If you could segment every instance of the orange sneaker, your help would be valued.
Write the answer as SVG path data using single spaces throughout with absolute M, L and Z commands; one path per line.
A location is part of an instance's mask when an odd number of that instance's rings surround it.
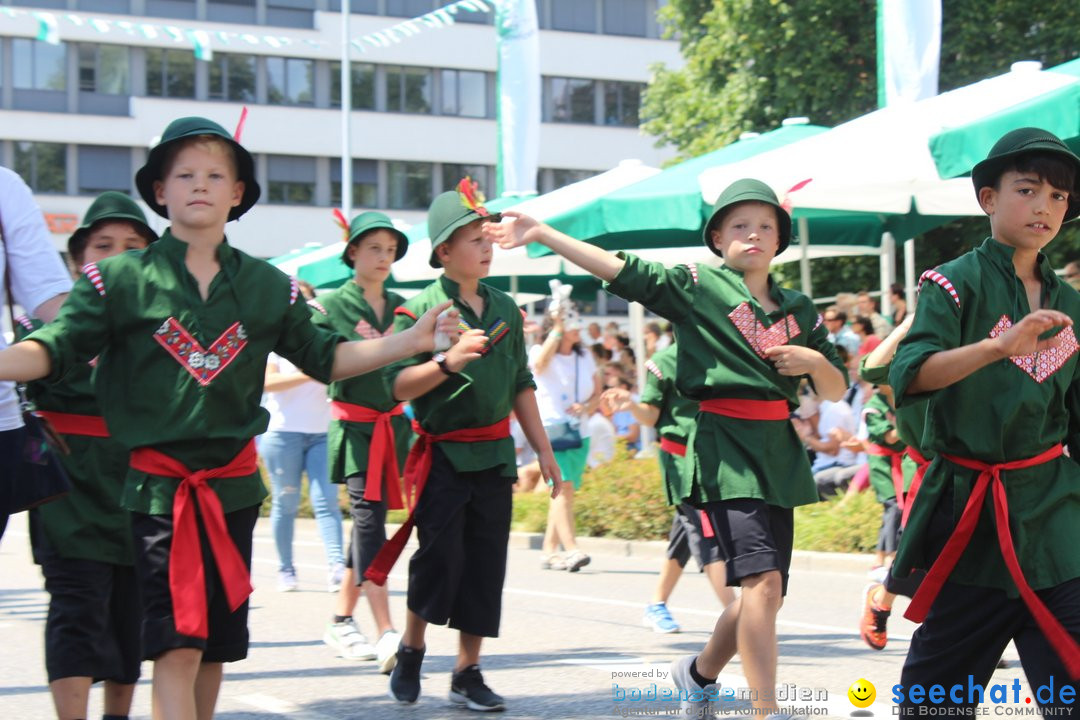
M 864 608 L 860 624 L 860 635 L 867 645 L 876 650 L 883 650 L 887 643 L 887 634 L 886 625 L 892 609 L 883 609 L 873 602 L 874 593 L 883 586 L 879 583 L 873 583 L 868 586 L 864 593 Z

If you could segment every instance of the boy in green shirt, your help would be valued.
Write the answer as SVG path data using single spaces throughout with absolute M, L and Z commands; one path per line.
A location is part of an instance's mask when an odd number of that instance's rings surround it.
M 443 268 L 443 275 L 397 310 L 396 333 L 411 327 L 421 313 L 451 301 L 460 314 L 464 340 L 482 339 L 484 349 L 478 354 L 465 353 L 461 343 L 444 352 L 425 352 L 402 361 L 392 369 L 394 398 L 412 403 L 419 437 L 409 456 L 405 476 L 407 498 L 417 495 L 411 518 L 368 569 L 367 577 L 383 583 L 415 520 L 420 547 L 410 560 L 406 624 L 390 683 L 390 696 L 402 703 L 415 703 L 420 693 L 420 675 L 428 623 L 447 624 L 459 631 L 459 649 L 451 680 L 450 701 L 475 711 L 504 710 L 505 701 L 485 684 L 479 667 L 482 638 L 498 636 L 511 514 L 512 487 L 517 478 L 515 445 L 510 435 L 509 416 L 512 410 L 537 455 L 542 475 L 552 486 L 552 498 L 561 489 L 561 475 L 541 421 L 524 345 L 523 316 L 511 297 L 480 282 L 488 274 L 493 246 L 480 229 L 495 219 L 483 206 L 474 184 L 466 178 L 458 187 L 435 198 L 428 212 L 428 226 L 432 241 L 431 266 Z
M 244 658 L 248 647 L 246 618 L 252 531 L 265 491 L 257 469 L 252 438 L 267 428 L 267 412 L 259 407 L 267 355 L 276 351 L 322 383 L 357 375 L 432 347 L 437 324 L 451 332 L 455 319 L 436 320 L 442 305 L 421 319 L 414 331 L 372 341 L 344 342 L 341 336 L 316 328 L 294 282 L 268 264 L 234 249 L 225 240 L 224 225 L 250 209 L 260 196 L 252 156 L 219 125 L 203 118 L 180 118 L 168 126 L 135 180 L 147 205 L 171 221 L 171 227 L 145 251 L 123 254 L 86 267 L 56 321 L 0 354 L 0 378 L 21 381 L 62 378 L 73 367 L 98 357 L 94 386 L 111 435 L 132 454 L 121 504 L 132 511 L 137 576 L 144 602 L 144 657 L 154 660 L 153 705 L 155 718 L 212 718 L 224 663 Z M 212 551 L 216 567 L 206 572 L 201 558 Z M 200 540 L 199 524 L 204 528 L 208 546 Z
M 977 198 L 990 219 L 991 237 L 975 250 L 922 275 L 919 302 L 911 330 L 898 348 L 889 375 L 899 408 L 926 398 L 928 404 L 923 446 L 937 455 L 924 477 L 900 543 L 892 574 L 902 579 L 914 568 L 931 567 L 905 616 L 922 624 L 913 637 L 897 692 L 901 715 L 914 716 L 924 709 L 906 690 L 915 684 L 970 687 L 988 682 L 1003 648 L 1014 639 L 1035 699 L 1045 713 L 1066 714 L 1074 703 L 1080 668 L 1080 553 L 1080 470 L 1076 445 L 1071 441 L 1072 460 L 1063 456 L 1062 444 L 1080 433 L 1080 371 L 1074 325 L 1080 317 L 1080 295 L 1056 276 L 1041 250 L 1056 236 L 1063 223 L 1080 215 L 1080 160 L 1058 138 L 1038 128 L 1024 128 L 1005 134 L 971 173 Z M 965 691 L 959 699 L 949 694 L 939 706 L 940 711 L 972 715 L 983 695 Z
M 769 274 L 769 263 L 791 240 L 791 219 L 769 187 L 753 179 L 737 180 L 720 195 L 704 233 L 705 244 L 726 262 L 720 269 L 696 263 L 669 268 L 622 253 L 614 255 L 567 236 L 519 213 L 507 212 L 514 222 L 485 225 L 485 232 L 506 248 L 537 241 L 607 282 L 609 291 L 642 304 L 673 323 L 679 340 L 677 386 L 684 395 L 700 403 L 697 421 L 688 441 L 694 461 L 687 464 L 689 483 L 681 495 L 706 510 L 722 549 L 729 584 L 743 587 L 740 598 L 724 610 L 703 653 L 674 661 L 671 671 L 687 714 L 710 716 L 712 703 L 719 698 L 714 679 L 735 653 L 739 652 L 757 712 L 776 713 L 776 616 L 786 591 L 793 539 L 793 506 L 818 502 L 807 456 L 789 420 L 801 378 L 808 375 L 822 398 L 839 399 L 847 388 L 846 372 L 809 297 L 777 287 Z

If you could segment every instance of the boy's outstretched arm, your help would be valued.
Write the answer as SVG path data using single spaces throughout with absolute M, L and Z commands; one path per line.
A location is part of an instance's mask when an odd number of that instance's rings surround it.
M 1039 336 L 1055 328 L 1062 328 L 1073 324 L 1071 317 L 1057 310 L 1041 309 L 1029 314 L 1001 335 L 959 347 L 934 353 L 924 361 L 907 389 L 907 394 L 913 395 L 941 389 L 959 381 L 995 361 L 1014 356 L 1029 354 L 1056 346 L 1061 342 L 1056 336 L 1045 340 L 1039 340 Z
M 52 363 L 49 353 L 41 343 L 32 341 L 18 343 L 0 351 L 0 380 L 19 382 L 28 382 L 46 377 L 51 373 Z
M 509 249 L 535 242 L 542 244 L 567 260 L 581 267 L 601 280 L 612 281 L 624 267 L 624 261 L 613 254 L 595 246 L 570 237 L 527 215 L 506 210 L 503 214 L 504 220 L 499 223 L 485 223 L 482 227 L 484 235 L 504 249 Z
M 543 427 L 535 396 L 535 390 L 530 386 L 518 392 L 514 400 L 513 409 L 519 423 L 529 443 L 537 455 L 542 477 L 551 485 L 551 497 L 555 498 L 560 492 L 562 480 L 560 468 L 554 458 L 550 442 Z
M 660 415 L 660 408 L 651 404 L 640 402 L 634 402 L 630 392 L 622 388 L 611 388 L 604 391 L 600 400 L 613 411 L 629 410 L 634 418 L 639 424 L 651 427 L 655 427 Z
M 433 350 L 436 327 L 450 335 L 457 335 L 458 315 L 456 311 L 439 320 L 438 314 L 451 306 L 449 301 L 429 309 L 410 329 L 383 338 L 339 343 L 336 347 L 330 380 L 335 381 L 367 373 L 402 359 Z

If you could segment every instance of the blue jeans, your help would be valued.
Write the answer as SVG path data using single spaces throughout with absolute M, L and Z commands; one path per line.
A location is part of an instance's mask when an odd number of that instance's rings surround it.
M 326 434 L 276 431 L 264 433 L 258 445 L 271 480 L 272 499 L 271 526 L 279 556 L 280 570 L 294 570 L 292 548 L 294 524 L 300 500 L 301 472 L 306 471 L 309 481 L 309 495 L 324 547 L 329 566 L 344 562 L 342 548 L 343 542 L 342 519 L 337 502 L 337 487 L 328 479 L 327 446 Z

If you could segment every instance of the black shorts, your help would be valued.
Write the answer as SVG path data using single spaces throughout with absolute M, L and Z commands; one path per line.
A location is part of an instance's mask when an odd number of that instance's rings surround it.
M 666 554 L 668 558 L 676 560 L 681 567 L 685 567 L 690 557 L 694 557 L 701 571 L 705 566 L 722 560 L 719 546 L 714 537 L 704 537 L 700 512 L 689 504 L 682 503 L 677 506 L 669 536 L 669 543 Z
M 346 477 L 347 487 L 353 524 L 348 552 L 346 556 L 346 566 L 353 569 L 357 586 L 363 582 L 364 574 L 387 539 L 385 528 L 387 505 L 385 500 L 374 502 L 363 499 L 366 484 L 364 472 Z
M 504 583 L 511 516 L 513 479 L 504 477 L 495 469 L 473 472 L 457 472 L 436 444 L 430 475 L 417 505 L 415 517 L 420 546 L 409 562 L 408 608 L 431 624 L 443 624 L 473 635 L 497 637 L 500 623 L 502 592 Z
M 37 543 L 35 549 L 50 597 L 45 630 L 45 653 L 48 682 L 70 677 L 89 677 L 97 681 L 105 680 L 132 685 L 139 679 L 142 656 L 141 639 L 142 614 L 134 568 L 127 566 L 92 560 L 60 557 L 52 548 Z
M 780 573 L 782 581 L 782 593 L 786 596 L 793 548 L 793 510 L 767 504 L 761 499 L 741 498 L 706 503 L 704 509 L 712 524 L 721 555 L 726 564 L 727 586 L 740 586 L 742 579 L 774 570 Z
M 902 514 L 895 497 L 883 502 L 882 522 L 880 530 L 876 550 L 887 553 L 895 553 L 898 547 L 901 525 Z
M 142 592 L 144 608 L 143 637 L 143 657 L 152 661 L 167 651 L 180 648 L 195 648 L 203 651 L 202 662 L 231 662 L 245 659 L 248 649 L 247 619 L 249 602 L 245 601 L 235 612 L 230 611 L 224 589 L 207 539 L 200 512 L 197 521 L 205 571 L 208 618 L 208 637 L 204 639 L 179 634 L 176 630 L 172 598 L 169 585 L 169 556 L 173 535 L 173 515 L 150 515 L 132 512 L 132 520 L 138 581 Z M 250 572 L 253 532 L 260 506 L 255 505 L 224 514 L 228 532 Z

